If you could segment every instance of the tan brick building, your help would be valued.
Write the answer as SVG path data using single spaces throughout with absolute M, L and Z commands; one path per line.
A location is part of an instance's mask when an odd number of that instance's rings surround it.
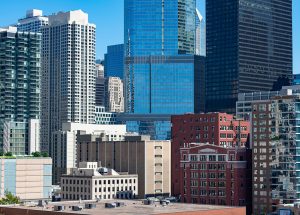
M 139 188 L 139 198 L 144 198 L 150 196 L 169 196 L 171 187 L 170 188 L 171 160 L 171 145 L 170 141 L 151 141 L 149 136 L 125 136 L 125 141 L 107 141 L 99 136 L 95 135 L 80 135 L 78 138 L 78 161 L 91 161 L 89 162 L 101 161 L 102 166 L 114 169 L 118 172 L 127 172 L 130 174 L 137 174 L 139 178 L 138 186 Z
M 51 198 L 52 174 L 52 158 L 43 158 L 23 157 L 12 159 L 0 158 L 0 197 L 4 197 L 6 190 L 17 196 L 22 200 L 27 200 L 46 199 Z

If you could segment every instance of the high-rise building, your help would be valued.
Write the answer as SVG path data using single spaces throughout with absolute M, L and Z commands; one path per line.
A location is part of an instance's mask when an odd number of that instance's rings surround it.
M 255 0 L 243 0 L 239 1 L 225 0 L 206 0 L 206 21 L 207 43 L 206 74 L 206 111 L 211 112 L 217 111 L 231 113 L 235 113 L 235 103 L 238 97 L 238 93 L 247 93 L 257 91 L 268 91 L 281 89 L 281 86 L 289 85 L 292 78 L 292 0 L 279 0 L 275 1 L 263 0 L 259 1 Z
M 300 170 L 300 154 L 298 148 L 300 145 L 299 129 L 300 115 L 300 98 L 299 93 L 292 95 L 278 95 L 266 100 L 257 101 L 252 103 L 252 128 L 251 141 L 253 144 L 252 166 L 253 200 L 253 214 L 268 214 L 274 212 L 280 206 L 278 205 L 299 203 L 300 199 L 300 186 L 299 182 Z
M 42 28 L 42 86 L 42 103 L 41 126 L 41 145 L 42 151 L 50 151 L 51 145 L 51 137 L 52 133 L 61 129 L 63 122 L 90 123 L 94 123 L 95 103 L 95 37 L 96 25 L 88 23 L 88 15 L 80 10 L 63 12 L 49 16 L 49 25 Z
M 117 45 L 112 45 L 107 47 L 107 53 L 105 54 L 104 65 L 104 69 L 105 77 L 118 77 L 121 79 L 123 79 L 124 73 L 124 44 L 119 44 Z
M 43 12 L 40 10 L 34 9 L 32 10 L 28 10 L 26 13 L 26 17 L 18 20 L 17 27 L 19 31 L 37 32 L 41 32 L 41 28 L 44 26 L 48 25 L 48 17 L 44 16 L 43 17 Z
M 243 147 L 247 146 L 249 137 L 250 129 L 250 122 L 242 120 L 235 119 L 233 115 L 224 113 L 208 113 L 206 114 L 191 114 L 172 116 L 172 149 L 171 147 L 172 153 L 172 178 L 171 176 L 172 184 L 172 195 L 176 196 L 180 196 L 180 190 L 183 185 L 177 176 L 180 174 L 180 148 L 188 147 L 188 143 L 208 143 L 212 145 L 221 146 L 226 148 L 230 147 L 234 147 L 238 146 Z
M 123 85 L 123 81 L 118 77 L 108 77 L 106 80 L 106 96 L 106 110 L 110 112 L 124 112 L 124 100 Z
M 29 121 L 32 119 L 40 119 L 40 90 L 41 60 L 41 34 L 39 33 L 17 31 L 17 27 L 9 27 L 7 28 L 0 28 L 0 151 L 5 153 L 9 151 L 17 155 L 24 155 L 29 153 Z
M 198 55 L 202 56 L 206 56 L 206 25 L 205 21 L 203 17 L 199 11 L 200 10 L 196 9 L 196 16 L 195 20 L 196 28 L 195 45 L 195 54 Z
M 175 114 L 189 112 L 194 112 L 194 98 L 195 92 L 199 87 L 200 83 L 194 83 L 195 77 L 202 71 L 198 69 L 199 59 L 193 56 L 195 52 L 195 22 L 196 0 L 168 0 L 162 1 L 156 0 L 152 1 L 142 0 L 125 0 L 125 28 L 124 32 L 125 52 L 125 91 L 126 103 L 125 108 L 127 112 L 138 114 Z

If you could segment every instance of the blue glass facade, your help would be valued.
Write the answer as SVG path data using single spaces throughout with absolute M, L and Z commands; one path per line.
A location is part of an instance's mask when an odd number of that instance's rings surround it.
M 137 114 L 120 114 L 118 115 L 117 116 L 117 120 L 116 120 L 118 124 L 126 124 L 127 133 L 128 132 L 134 132 L 138 133 L 142 135 L 150 135 L 151 139 L 154 140 L 170 140 L 171 138 L 171 115 L 155 114 L 143 114 L 145 115 Z
M 179 114 L 187 112 L 194 112 L 194 102 L 195 86 L 194 82 L 195 74 L 195 60 L 194 56 L 195 48 L 195 20 L 196 0 L 164 0 L 166 1 L 156 0 L 151 1 L 145 0 L 125 0 L 125 30 L 124 34 L 125 48 L 125 85 L 126 111 L 130 113 L 143 114 Z
M 105 54 L 104 65 L 104 71 L 105 77 L 118 77 L 122 79 L 123 79 L 124 67 L 124 44 L 119 44 L 117 45 L 108 46 L 107 49 L 107 53 Z
M 300 83 L 300 74 L 295 74 L 293 80 L 293 85 L 299 85 Z

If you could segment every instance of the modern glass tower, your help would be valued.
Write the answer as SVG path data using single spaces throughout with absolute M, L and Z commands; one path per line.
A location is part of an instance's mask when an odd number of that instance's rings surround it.
M 176 1 L 172 0 L 154 0 L 150 1 L 146 0 L 125 0 L 125 30 L 124 34 L 125 50 L 125 85 L 126 111 L 130 113 L 141 114 L 176 114 L 188 112 L 194 112 L 194 96 L 195 88 L 194 79 L 196 71 L 194 52 L 195 54 L 195 20 L 196 0 L 180 0 Z
M 7 28 L 0 28 L 0 151 L 5 153 L 9 151 L 16 155 L 24 155 L 29 153 L 29 125 L 31 120 L 40 118 L 40 91 L 41 61 L 41 33 L 25 32 L 17 31 L 17 27 L 9 27 Z
M 206 56 L 206 25 L 205 21 L 203 17 L 199 11 L 200 10 L 196 9 L 196 15 L 195 19 L 196 23 L 196 28 L 195 45 L 195 54 L 198 55 L 202 56 Z
M 207 48 L 206 69 L 206 111 L 212 112 L 215 111 L 234 113 L 235 109 L 235 102 L 237 101 L 238 93 L 245 93 L 257 91 L 267 91 L 280 89 L 282 85 L 288 85 L 292 77 L 292 0 L 278 0 L 274 1 L 266 0 L 242 0 L 238 1 L 228 0 L 206 0 L 206 7 Z
M 105 54 L 104 65 L 104 71 L 105 77 L 118 77 L 122 79 L 123 79 L 124 71 L 124 44 L 119 44 L 117 45 L 112 45 L 107 47 L 107 53 Z

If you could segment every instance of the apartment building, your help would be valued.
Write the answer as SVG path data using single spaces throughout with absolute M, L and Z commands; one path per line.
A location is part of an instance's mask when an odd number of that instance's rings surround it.
M 88 14 L 80 10 L 74 10 L 76 11 L 62 12 L 48 16 L 49 23 L 42 28 L 42 61 L 41 102 L 42 106 L 41 119 L 41 150 L 52 153 L 51 148 L 55 143 L 52 139 L 52 133 L 62 129 L 62 123 L 70 122 L 79 123 L 90 124 L 94 123 L 95 101 L 95 59 L 96 25 L 89 23 Z
M 137 196 L 138 192 L 138 175 L 129 175 L 126 173 L 119 173 L 112 169 L 107 168 L 103 167 L 96 162 L 79 162 L 79 168 L 73 168 L 69 174 L 61 176 L 61 182 L 62 196 L 63 200 L 97 200 L 104 199 L 102 200 L 121 199 L 133 199 Z
M 24 155 L 29 153 L 29 133 L 28 129 L 30 119 L 40 119 L 40 103 L 41 50 L 41 33 L 18 31 L 16 27 L 9 27 L 5 28 L 0 28 L 0 151 L 4 153 L 10 151 L 16 155 Z

